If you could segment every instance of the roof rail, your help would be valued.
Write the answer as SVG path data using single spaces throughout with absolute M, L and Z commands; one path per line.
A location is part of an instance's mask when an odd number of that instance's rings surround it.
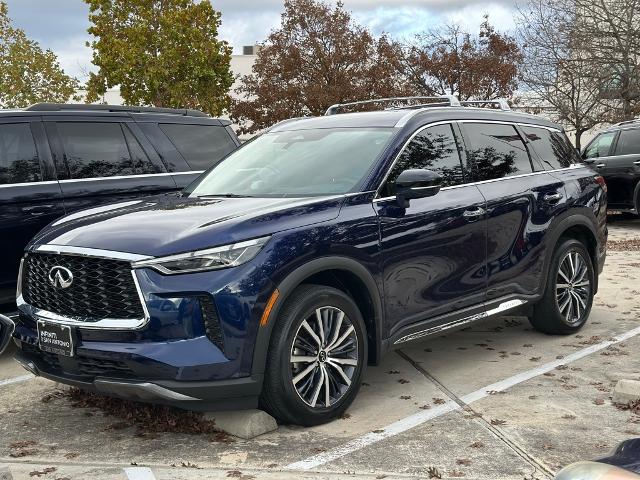
M 181 109 L 135 106 L 112 105 L 96 104 L 69 104 L 47 103 L 37 103 L 23 109 L 27 111 L 95 111 L 118 112 L 145 113 L 166 114 L 201 117 L 209 117 L 206 113 L 197 110 L 189 109 Z
M 483 106 L 492 105 L 496 106 L 501 110 L 510 112 L 511 108 L 506 99 L 499 99 L 475 100 L 467 100 L 459 102 L 463 106 L 478 106 L 482 107 Z
M 635 118 L 635 119 L 623 121 L 617 123 L 612 126 L 619 126 L 631 124 L 640 123 L 640 118 Z
M 411 105 L 404 107 L 394 107 L 397 108 L 422 108 L 430 106 L 451 106 L 453 107 L 460 106 L 460 103 L 455 95 L 443 95 L 439 96 L 422 96 L 400 97 L 394 97 L 375 99 L 364 100 L 332 105 L 326 110 L 325 115 L 334 115 L 342 108 L 351 106 L 387 102 L 397 102 L 417 100 L 435 100 L 440 102 L 436 103 L 416 105 Z

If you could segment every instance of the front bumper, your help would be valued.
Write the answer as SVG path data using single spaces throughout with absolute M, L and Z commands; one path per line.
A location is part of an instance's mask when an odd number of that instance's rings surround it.
M 263 379 L 261 375 L 229 380 L 206 382 L 181 382 L 161 380 L 147 381 L 140 381 L 98 377 L 91 379 L 81 376 L 75 376 L 64 372 L 52 373 L 42 358 L 36 355 L 32 356 L 20 351 L 16 355 L 16 360 L 27 370 L 33 374 L 57 382 L 87 390 L 123 399 L 169 405 L 190 410 L 200 411 L 249 409 L 257 407 Z

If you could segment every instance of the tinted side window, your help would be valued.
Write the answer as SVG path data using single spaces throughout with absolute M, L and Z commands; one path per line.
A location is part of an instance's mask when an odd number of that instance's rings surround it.
M 137 173 L 145 173 L 149 174 L 160 173 L 161 169 L 150 160 L 146 154 L 138 141 L 125 123 L 122 127 L 131 158 L 135 169 Z
M 235 145 L 225 128 L 216 126 L 206 125 L 168 124 L 159 124 L 160 127 L 193 170 L 205 170 L 215 164 L 226 155 L 235 149 Z
M 467 154 L 470 174 L 473 181 L 483 181 L 521 174 L 531 173 L 533 171 L 527 150 L 523 141 L 514 126 L 499 124 L 465 123 L 464 128 L 467 135 Z
M 63 145 L 66 160 L 71 178 L 109 177 L 119 175 L 132 175 L 138 173 L 131 158 L 121 125 L 117 123 L 88 123 L 61 122 L 56 125 Z
M 388 178 L 382 196 L 395 196 L 395 181 L 402 171 L 409 169 L 428 169 L 439 173 L 442 177 L 442 187 L 458 185 L 464 182 L 462 167 L 456 142 L 451 125 L 438 125 L 424 130 L 414 137 L 401 153 Z
M 523 126 L 522 128 L 530 142 L 534 150 L 542 160 L 547 170 L 559 169 L 568 167 L 574 162 L 576 155 L 575 151 L 566 136 L 560 133 L 541 128 Z
M 35 182 L 41 180 L 41 173 L 39 161 L 35 145 L 29 123 L 18 123 L 16 124 L 0 124 L 0 184 Z
M 607 156 L 610 154 L 611 146 L 613 141 L 615 137 L 615 132 L 610 132 L 601 134 L 594 139 L 587 147 L 584 154 L 584 158 L 593 158 Z
M 620 132 L 620 136 L 617 143 L 616 151 L 616 155 L 640 154 L 640 129 L 631 129 L 629 130 L 623 130 Z

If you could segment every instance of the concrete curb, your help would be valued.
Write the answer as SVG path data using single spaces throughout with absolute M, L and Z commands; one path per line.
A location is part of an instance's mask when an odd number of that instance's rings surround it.
M 618 381 L 614 389 L 612 397 L 612 402 L 619 404 L 626 404 L 635 401 L 640 400 L 640 381 L 623 379 Z
M 276 420 L 271 416 L 265 412 L 260 410 L 244 410 L 240 411 L 210 412 L 204 415 L 205 420 L 214 421 L 217 428 L 228 434 L 244 439 L 251 439 L 263 434 L 276 430 L 278 427 Z

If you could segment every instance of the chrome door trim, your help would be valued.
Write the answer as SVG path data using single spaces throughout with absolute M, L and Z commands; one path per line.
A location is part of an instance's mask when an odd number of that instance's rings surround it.
M 454 321 L 445 324 L 432 327 L 410 334 L 404 336 L 395 341 L 394 345 L 417 339 L 436 333 L 451 329 L 455 327 L 460 326 L 507 311 L 525 304 L 528 303 L 524 300 L 520 299 L 513 299 L 501 303 L 495 308 Z

